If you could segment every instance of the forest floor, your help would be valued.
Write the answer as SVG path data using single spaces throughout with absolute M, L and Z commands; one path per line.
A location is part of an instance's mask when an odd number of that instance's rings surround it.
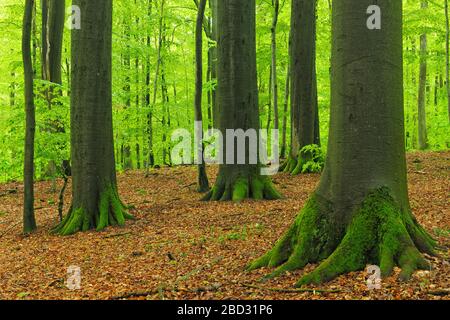
M 258 283 L 258 279 L 270 271 L 266 269 L 248 273 L 244 269 L 249 262 L 266 252 L 290 225 L 319 182 L 319 175 L 303 175 L 295 177 L 283 174 L 273 177 L 277 187 L 285 196 L 284 200 L 270 202 L 216 203 L 199 202 L 200 195 L 195 192 L 196 169 L 191 167 L 155 169 L 148 179 L 141 170 L 119 174 L 119 189 L 124 202 L 135 207 L 132 212 L 138 220 L 128 222 L 124 228 L 111 228 L 103 232 L 90 232 L 64 237 L 50 235 L 49 231 L 57 222 L 58 193 L 51 193 L 51 182 L 41 182 L 36 185 L 36 212 L 39 231 L 31 236 L 21 236 L 22 198 L 22 185 L 15 183 L 0 185 L 0 299 L 271 299 L 450 299 L 450 251 L 444 252 L 440 258 L 431 258 L 433 270 L 416 272 L 411 282 L 401 283 L 397 282 L 398 268 L 394 276 L 383 280 L 382 289 L 369 291 L 366 284 L 367 272 L 350 273 L 322 286 L 310 288 L 317 291 L 303 292 L 290 291 L 302 274 L 313 269 L 311 265 L 301 270 L 264 283 Z M 445 246 L 450 247 L 450 152 L 435 153 L 414 153 L 408 155 L 408 164 L 411 204 L 418 221 Z M 81 267 L 82 282 L 80 290 L 72 291 L 66 288 L 67 269 L 71 266 Z M 209 176 L 214 177 L 217 169 L 209 168 Z M 65 212 L 70 200 L 67 196 Z M 70 187 L 65 194 L 70 195 Z

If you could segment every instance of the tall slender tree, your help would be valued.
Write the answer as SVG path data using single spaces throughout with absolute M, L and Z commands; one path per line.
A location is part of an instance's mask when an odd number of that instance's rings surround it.
M 62 222 L 54 231 L 62 235 L 66 235 L 95 228 L 101 230 L 111 225 L 123 225 L 126 218 L 131 218 L 119 197 L 117 189 L 112 121 L 112 82 L 111 78 L 112 68 L 112 0 L 95 1 L 87 0 L 74 0 L 73 5 L 79 6 L 82 19 L 81 29 L 72 29 L 72 59 L 71 118 L 71 149 L 73 169 L 72 205 L 68 214 Z
M 281 159 L 285 159 L 286 157 L 287 145 L 287 130 L 288 112 L 289 108 L 290 88 L 290 67 L 288 64 L 286 75 L 285 86 L 284 99 L 283 114 L 282 135 L 282 144 L 280 154 Z
M 155 94 L 152 102 L 151 97 L 151 79 L 150 60 L 151 38 L 149 31 L 147 31 L 146 40 L 147 51 L 146 55 L 145 74 L 145 82 L 146 86 L 145 93 L 145 105 L 148 110 L 147 115 L 147 126 L 146 130 L 147 142 L 147 158 L 145 161 L 146 173 L 148 177 L 150 168 L 154 166 L 155 162 L 154 152 L 153 147 L 153 108 L 156 98 Z M 149 18 L 152 14 L 152 0 L 148 0 L 147 7 L 147 11 Z M 159 58 L 158 56 L 157 67 L 157 73 L 159 73 Z M 155 84 L 155 92 L 156 90 L 156 82 Z M 158 52 L 159 55 L 159 49 Z
M 427 90 L 426 85 L 427 87 L 427 34 L 423 33 L 420 37 L 420 69 L 419 80 L 418 103 L 418 145 L 420 150 L 424 150 L 428 148 L 428 135 L 427 130 L 426 111 L 427 97 L 426 99 Z M 427 1 L 423 0 L 421 3 L 422 10 L 427 9 L 428 5 Z
M 211 44 L 208 53 L 209 57 L 210 73 L 210 81 L 217 81 L 217 30 L 218 24 L 217 9 L 217 5 L 218 0 L 209 0 L 209 4 L 211 13 L 210 24 L 210 37 Z M 217 101 L 217 93 L 216 86 L 212 85 L 210 90 L 213 125 L 217 128 L 219 127 L 219 111 Z
M 42 0 L 41 5 L 42 13 L 41 48 L 41 69 L 42 79 L 50 83 L 44 89 L 43 94 L 47 102 L 48 108 L 51 109 L 55 106 L 62 104 L 58 100 L 62 95 L 62 91 L 60 87 L 62 84 L 62 72 L 61 74 L 63 38 L 65 15 L 65 0 Z M 59 133 L 64 133 L 66 129 L 63 123 L 58 119 L 53 119 L 46 124 L 48 132 Z M 57 165 L 54 160 L 50 160 L 47 169 L 47 175 L 51 176 L 53 180 L 52 190 L 56 190 L 56 181 Z M 69 159 L 64 161 L 65 164 L 70 163 Z M 58 150 L 65 149 L 62 145 Z M 65 171 L 60 168 L 60 172 Z
M 278 82 L 277 75 L 278 77 L 277 68 L 277 30 L 279 15 L 280 8 L 280 4 L 279 0 L 272 0 L 273 9 L 273 19 L 271 29 L 271 80 L 273 100 L 274 120 L 274 129 L 277 130 L 279 129 L 279 119 L 278 96 Z
M 23 223 L 23 229 L 24 233 L 31 233 L 36 229 L 36 225 L 34 209 L 34 153 L 35 131 L 35 116 L 34 93 L 33 87 L 34 85 L 34 75 L 32 59 L 31 38 L 34 4 L 34 0 L 26 0 L 23 22 L 22 45 L 22 49 L 25 83 L 25 109 L 26 121 L 25 144 L 24 173 L 24 200 Z
M 318 188 L 287 232 L 266 255 L 251 264 L 250 269 L 262 267 L 278 267 L 269 277 L 279 275 L 285 272 L 305 267 L 309 263 L 320 263 L 318 267 L 298 281 L 298 286 L 328 281 L 341 274 L 365 269 L 366 264 L 380 265 L 383 276 L 391 275 L 395 264 L 402 268 L 400 279 L 408 280 L 415 270 L 430 267 L 421 253 L 435 254 L 435 242 L 418 223 L 412 214 L 408 200 L 404 134 L 402 24 L 402 1 L 380 0 L 376 2 L 382 12 L 382 29 L 370 31 L 366 23 L 368 7 L 374 4 L 372 0 L 333 0 L 331 111 L 330 137 L 326 167 Z
M 195 103 L 195 121 L 200 125 L 199 132 L 203 132 L 202 98 L 203 90 L 203 21 L 205 13 L 206 5 L 207 0 L 200 0 L 198 4 L 198 12 L 196 24 L 195 40 L 196 54 L 196 80 Z M 209 191 L 209 183 L 206 170 L 206 165 L 203 159 L 204 149 L 204 144 L 202 141 L 197 147 L 197 158 L 200 160 L 198 166 L 198 191 L 203 193 Z
M 288 159 L 281 169 L 294 175 L 302 172 L 304 164 L 309 160 L 309 155 L 300 151 L 306 146 L 315 144 L 320 145 L 318 110 L 316 66 L 316 0 L 292 0 L 291 27 L 291 47 L 290 51 L 291 67 L 291 140 L 290 153 Z
M 279 193 L 275 190 L 269 177 L 261 175 L 261 165 L 258 152 L 251 148 L 246 141 L 237 141 L 234 134 L 227 134 L 227 130 L 256 130 L 252 132 L 257 136 L 260 126 L 258 103 L 257 76 L 256 65 L 255 0 L 223 0 L 217 2 L 218 20 L 218 101 L 220 129 L 224 136 L 223 150 L 226 154 L 224 164 L 220 165 L 218 176 L 215 185 L 205 199 L 216 201 L 221 200 L 225 201 L 229 200 L 238 201 L 248 198 L 261 199 L 276 199 L 280 197 Z M 245 145 L 245 159 L 239 165 L 237 155 L 244 143 Z M 249 160 L 257 158 L 254 164 Z
M 448 105 L 448 111 L 449 123 L 450 121 L 450 22 L 449 15 L 448 0 L 445 0 L 445 6 L 446 28 L 446 84 L 448 100 L 447 99 Z

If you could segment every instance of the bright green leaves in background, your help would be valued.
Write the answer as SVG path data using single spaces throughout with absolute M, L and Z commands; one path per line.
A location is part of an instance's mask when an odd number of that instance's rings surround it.
M 144 167 L 148 152 L 147 115 L 152 111 L 153 140 L 156 164 L 163 164 L 163 151 L 169 152 L 171 145 L 170 136 L 173 129 L 184 128 L 193 131 L 195 66 L 194 59 L 194 30 L 197 11 L 193 0 L 165 0 L 165 10 L 161 12 L 161 0 L 134 0 L 130 1 L 114 0 L 113 48 L 113 98 L 116 159 L 119 170 L 124 168 L 124 150 L 129 149 L 131 168 Z M 417 149 L 417 113 L 420 43 L 420 35 L 426 32 L 428 39 L 427 68 L 427 124 L 430 149 L 437 150 L 446 149 L 450 144 L 450 130 L 447 111 L 447 95 L 445 83 L 445 24 L 444 5 L 442 0 L 428 1 L 428 10 L 421 9 L 419 0 L 404 0 L 404 76 L 407 146 L 409 150 Z M 22 179 L 24 129 L 23 74 L 21 58 L 21 23 L 23 11 L 23 0 L 0 0 L 0 182 Z M 41 94 L 49 84 L 40 80 L 40 36 L 41 28 L 40 7 L 38 2 L 33 34 L 36 77 L 35 85 L 37 122 L 36 139 L 36 178 L 48 178 L 59 174 L 48 170 L 48 163 L 69 159 L 70 149 L 69 107 L 70 67 L 70 30 L 65 30 L 63 52 L 63 97 L 50 109 Z M 324 149 L 327 143 L 330 97 L 331 12 L 328 0 L 318 0 L 317 61 L 318 90 L 322 140 Z M 262 126 L 267 128 L 270 104 L 271 25 L 273 10 L 271 1 L 257 0 L 257 41 L 258 85 L 260 92 L 260 109 Z M 280 5 L 280 15 L 277 31 L 278 53 L 278 76 L 280 119 L 283 115 L 284 92 L 288 62 L 288 51 L 290 16 L 290 0 L 281 0 Z M 207 91 L 216 85 L 215 81 L 206 82 L 206 60 L 208 47 L 216 44 L 207 41 L 205 36 L 204 47 L 205 66 L 204 87 L 204 119 L 208 119 L 207 112 Z M 159 32 L 162 20 L 162 44 L 160 52 L 160 66 L 157 74 Z M 62 132 L 49 129 L 49 123 L 59 123 L 66 129 Z M 207 7 L 207 20 L 211 14 Z M 150 86 L 145 85 L 149 76 Z

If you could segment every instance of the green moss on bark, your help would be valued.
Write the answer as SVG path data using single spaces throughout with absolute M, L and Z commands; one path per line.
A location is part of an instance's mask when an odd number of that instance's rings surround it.
M 265 278 L 272 278 L 289 271 L 303 268 L 307 263 L 320 261 L 329 255 L 336 241 L 336 233 L 339 233 L 334 226 L 329 223 L 327 217 L 324 213 L 329 206 L 327 202 L 314 194 L 309 200 L 301 212 L 297 217 L 294 223 L 284 236 L 278 241 L 272 250 L 248 266 L 248 270 L 253 270 L 263 267 L 277 268 L 274 272 Z
M 284 162 L 280 168 L 280 172 L 287 173 L 291 173 L 294 169 L 296 165 L 297 162 L 296 159 L 293 158 L 292 155 L 289 155 L 288 159 Z
M 238 202 L 247 199 L 264 200 L 276 200 L 282 198 L 281 194 L 274 187 L 269 177 L 263 176 L 252 176 L 250 177 L 240 177 L 231 182 L 226 179 L 221 182 L 217 182 L 210 192 L 202 199 L 205 201 L 231 201 Z
M 262 267 L 279 267 L 269 277 L 278 276 L 285 272 L 303 268 L 306 264 L 320 262 L 319 266 L 312 272 L 304 276 L 296 285 L 318 284 L 329 281 L 342 274 L 355 271 L 363 270 L 367 264 L 373 264 L 380 265 L 383 276 L 390 276 L 396 264 L 402 269 L 400 280 L 408 280 L 415 270 L 429 268 L 429 264 L 422 255 L 420 251 L 435 254 L 436 243 L 417 223 L 413 218 L 410 212 L 399 208 L 387 189 L 383 188 L 369 194 L 359 207 L 353 212 L 350 224 L 343 231 L 337 227 L 340 223 L 333 223 L 331 204 L 324 205 L 324 200 L 320 200 L 317 195 L 313 196 L 297 218 L 294 224 L 272 250 L 249 266 L 249 271 Z
M 109 226 L 124 226 L 126 219 L 133 219 L 133 216 L 128 213 L 126 207 L 119 198 L 116 188 L 112 186 L 107 186 L 99 196 L 98 212 L 88 212 L 85 208 L 81 207 L 74 209 L 71 208 L 68 214 L 64 219 L 53 231 L 53 233 L 65 236 L 73 234 L 82 231 L 87 231 L 91 229 L 95 229 L 100 232 Z

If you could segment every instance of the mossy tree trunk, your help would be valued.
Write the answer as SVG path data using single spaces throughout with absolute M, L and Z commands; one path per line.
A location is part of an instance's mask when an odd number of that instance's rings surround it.
M 281 169 L 285 172 L 291 173 L 295 175 L 301 173 L 304 165 L 309 159 L 310 155 L 299 152 L 306 146 L 315 144 L 320 146 L 319 118 L 318 109 L 317 87 L 316 66 L 316 0 L 292 0 L 291 23 L 291 46 L 290 50 L 291 68 L 291 147 L 288 159 L 284 164 Z
M 261 166 L 257 153 L 258 163 L 251 164 L 250 158 L 256 155 L 250 154 L 249 142 L 245 147 L 245 164 L 238 164 L 236 153 L 240 147 L 234 138 L 227 139 L 227 129 L 234 130 L 241 129 L 245 131 L 253 129 L 259 135 L 260 123 L 258 105 L 256 57 L 255 10 L 255 0 L 242 1 L 238 0 L 224 0 L 217 2 L 218 22 L 218 77 L 217 100 L 219 111 L 220 130 L 224 136 L 223 151 L 225 155 L 227 150 L 234 150 L 234 165 L 226 161 L 220 167 L 216 182 L 210 193 L 206 196 L 205 200 L 240 201 L 247 198 L 260 199 L 276 199 L 281 196 L 274 188 L 269 177 L 261 175 Z
M 383 15 L 382 30 L 369 30 L 366 26 L 366 9 L 373 4 L 371 0 L 342 0 L 333 2 L 332 89 L 330 137 L 326 167 L 319 186 L 289 230 L 266 255 L 251 264 L 250 269 L 262 267 L 278 267 L 269 277 L 276 276 L 288 271 L 303 268 L 309 263 L 321 263 L 312 273 L 306 275 L 298 282 L 299 286 L 314 283 L 318 284 L 332 279 L 341 274 L 361 270 L 368 264 L 380 265 L 383 276 L 391 275 L 395 265 L 402 267 L 401 278 L 406 281 L 416 269 L 430 267 L 420 252 L 435 254 L 435 242 L 416 221 L 411 212 L 408 199 L 404 135 L 402 40 L 402 1 L 378 0 Z
M 71 120 L 72 172 L 73 176 L 72 205 L 68 215 L 54 231 L 62 235 L 67 235 L 91 229 L 101 230 L 110 225 L 123 225 L 126 218 L 130 218 L 126 211 L 117 191 L 112 122 L 112 86 L 111 82 L 112 32 L 112 0 L 95 1 L 85 0 L 74 0 L 73 5 L 79 6 L 81 10 L 82 21 L 81 30 L 72 29 L 72 55 Z

